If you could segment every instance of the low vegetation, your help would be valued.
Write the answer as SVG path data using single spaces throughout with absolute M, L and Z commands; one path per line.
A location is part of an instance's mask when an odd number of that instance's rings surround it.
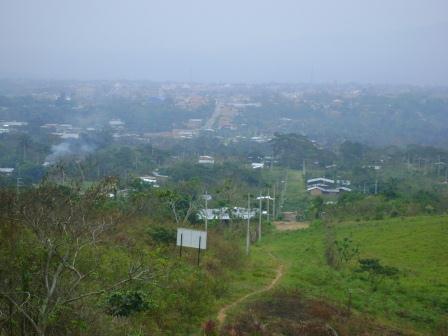
M 284 292 L 256 301 L 243 309 L 244 313 L 236 314 L 231 324 L 243 335 L 259 330 L 262 335 L 270 335 L 277 331 L 286 334 L 292 330 L 296 332 L 315 327 L 320 331 L 309 335 L 324 335 L 328 323 L 341 335 L 356 335 L 364 330 L 373 335 L 426 334 L 442 334 L 447 322 L 448 295 L 447 285 L 448 273 L 448 219 L 444 216 L 401 218 L 382 220 L 338 223 L 333 226 L 336 264 L 329 264 L 325 256 L 327 241 L 325 237 L 326 227 L 319 220 L 308 229 L 303 231 L 274 233 L 265 238 L 252 252 L 256 255 L 271 253 L 277 257 L 278 261 L 286 265 L 286 271 L 280 285 Z M 328 318 L 321 319 L 314 325 L 315 316 L 308 312 L 323 300 L 322 309 L 328 312 Z M 302 302 L 296 310 L 287 308 L 289 299 Z M 362 322 L 368 316 L 375 317 L 376 322 Z M 287 314 L 301 314 L 300 322 Z M 354 320 L 346 316 L 347 311 L 354 311 Z M 271 304 L 282 300 L 280 307 Z M 294 321 L 293 326 L 287 327 Z

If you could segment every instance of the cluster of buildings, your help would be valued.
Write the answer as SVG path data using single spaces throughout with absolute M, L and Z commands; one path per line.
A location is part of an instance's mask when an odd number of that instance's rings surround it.
M 188 110 L 192 110 L 200 108 L 208 104 L 209 102 L 210 101 L 206 97 L 198 95 L 194 95 L 190 96 L 181 96 L 176 98 L 176 100 L 175 105 L 181 108 Z
M 205 155 L 201 156 L 199 156 L 197 163 L 203 165 L 210 165 L 210 166 L 214 165 L 215 161 L 214 157 Z M 251 162 L 250 167 L 253 169 L 261 169 L 265 168 L 265 162 Z
M 8 133 L 21 130 L 25 127 L 28 126 L 28 122 L 20 121 L 0 121 L 0 134 Z
M 79 139 L 82 129 L 78 127 L 74 127 L 73 125 L 69 124 L 48 123 L 41 126 L 40 127 L 47 130 L 53 135 L 65 140 L 68 139 Z
M 353 190 L 349 187 L 351 182 L 347 180 L 335 180 L 322 177 L 310 179 L 307 180 L 307 191 L 310 195 L 315 196 L 337 196 L 345 192 L 350 192 Z
M 211 156 L 200 156 L 198 160 L 198 164 L 209 165 L 214 165 L 215 161 L 213 157 Z
M 149 185 L 150 185 L 155 188 L 159 188 L 162 183 L 166 182 L 166 180 L 170 177 L 165 175 L 160 174 L 157 170 L 156 170 L 152 172 L 152 175 L 149 175 L 139 176 L 139 180 L 143 183 Z
M 11 176 L 13 173 L 15 169 L 14 168 L 10 168 L 4 167 L 6 168 L 0 168 L 0 175 L 7 176 Z
M 244 219 L 253 218 L 257 215 L 257 211 L 253 209 L 248 210 L 247 208 L 237 207 L 230 208 L 222 207 L 223 208 L 207 209 L 203 209 L 199 211 L 197 216 L 199 220 L 217 220 L 226 222 L 232 219 Z

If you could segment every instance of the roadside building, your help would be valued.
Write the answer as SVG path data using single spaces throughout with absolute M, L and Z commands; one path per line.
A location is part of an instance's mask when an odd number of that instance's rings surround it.
M 257 211 L 252 209 L 248 210 L 247 208 L 237 207 L 231 208 L 223 207 L 221 208 L 207 209 L 203 209 L 199 210 L 197 215 L 199 220 L 205 220 L 206 217 L 208 221 L 209 220 L 217 220 L 225 222 L 229 221 L 232 219 L 247 220 L 249 216 L 250 220 L 251 219 L 256 217 Z
M 146 184 L 152 185 L 155 188 L 159 188 L 159 185 L 157 183 L 157 178 L 153 176 L 140 176 L 139 179 L 142 182 Z
M 353 191 L 349 188 L 345 187 L 330 188 L 326 188 L 319 186 L 314 186 L 307 188 L 307 192 L 308 192 L 313 196 L 337 196 L 345 192 L 349 192 Z
M 256 162 L 252 163 L 251 164 L 252 169 L 260 169 L 264 168 L 264 163 L 254 163 Z
M 215 162 L 213 157 L 211 156 L 200 156 L 198 162 L 200 164 L 213 165 L 214 163 Z
M 307 191 L 313 196 L 336 196 L 341 194 L 341 193 L 353 191 L 347 187 L 352 183 L 348 180 L 335 180 L 322 177 L 307 179 Z
M 335 183 L 335 181 L 331 179 L 320 177 L 317 178 L 309 179 L 308 178 L 307 183 L 308 187 L 317 185 L 326 186 L 334 185 Z
M 13 171 L 14 173 L 14 168 L 0 168 L 0 174 L 3 175 L 8 176 L 12 175 Z

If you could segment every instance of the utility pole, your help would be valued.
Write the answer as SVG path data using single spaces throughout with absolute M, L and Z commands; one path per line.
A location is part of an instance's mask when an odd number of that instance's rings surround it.
M 250 239 L 250 195 L 248 192 L 248 198 L 247 215 L 247 219 L 246 236 L 246 255 L 249 255 Z
M 24 140 L 23 145 L 23 162 L 27 161 L 26 160 L 26 140 Z
M 303 159 L 302 168 L 303 177 L 305 177 L 306 171 L 306 163 L 305 159 Z
M 267 220 L 269 223 L 269 208 L 270 210 L 269 205 L 269 201 L 270 197 L 269 194 L 269 190 L 268 188 L 267 197 L 266 195 L 267 201 Z
M 65 173 L 63 167 L 61 168 L 62 176 L 62 185 L 66 184 L 65 183 Z
M 16 177 L 16 189 L 17 199 L 19 196 L 20 189 L 23 185 L 22 178 L 18 177 L 17 179 Z
M 259 215 L 258 232 L 258 239 L 260 242 L 261 238 L 261 231 L 262 215 L 262 200 L 261 193 L 260 191 L 259 200 Z
M 276 219 L 276 200 L 275 202 L 276 196 L 276 185 L 274 182 L 273 191 L 273 207 L 272 216 L 274 222 Z
M 375 194 L 377 194 L 378 190 L 378 181 L 376 178 L 375 183 Z
M 205 230 L 207 233 L 208 229 L 208 194 L 206 190 L 205 199 Z
M 447 165 L 443 162 L 441 161 L 441 157 L 439 154 L 438 158 L 438 162 L 436 163 L 437 167 L 437 177 L 439 178 L 441 174 L 442 165 L 443 166 Z

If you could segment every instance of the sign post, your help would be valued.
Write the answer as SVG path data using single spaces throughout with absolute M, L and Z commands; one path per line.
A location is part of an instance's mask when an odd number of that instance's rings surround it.
M 200 263 L 200 253 L 201 247 L 200 249 L 201 243 L 201 238 L 202 238 L 200 235 L 199 239 L 198 252 L 197 263 L 198 267 Z
M 260 196 L 258 197 L 259 201 L 259 214 L 258 231 L 258 239 L 260 242 L 261 238 L 261 230 L 262 214 L 262 200 L 261 193 L 260 191 Z
M 180 259 L 182 256 L 182 247 L 183 235 L 181 232 L 180 239 Z

